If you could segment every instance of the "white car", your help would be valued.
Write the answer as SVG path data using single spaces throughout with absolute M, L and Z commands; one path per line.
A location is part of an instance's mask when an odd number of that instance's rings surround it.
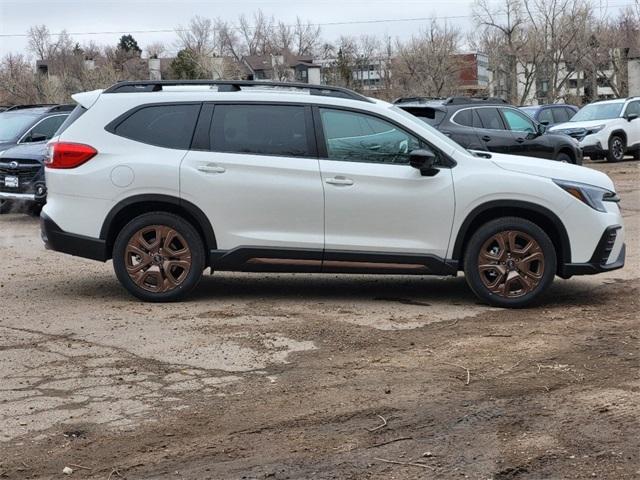
M 557 275 L 564 278 L 622 268 L 625 259 L 624 230 L 614 185 L 606 175 L 588 168 L 540 159 L 494 154 L 476 156 L 412 115 L 388 103 L 374 100 L 342 88 L 297 84 L 197 81 L 193 82 L 123 82 L 107 89 L 74 95 L 79 105 L 51 145 L 46 170 L 48 198 L 42 217 L 42 237 L 50 249 L 101 261 L 112 259 L 118 280 L 134 295 L 146 301 L 177 301 L 195 288 L 205 268 L 215 271 L 302 272 L 458 275 L 463 269 L 471 289 L 488 304 L 520 308 L 539 298 Z
M 568 122 L 553 126 L 549 131 L 555 133 L 562 133 L 577 139 L 584 155 L 596 160 L 604 158 L 611 162 L 617 162 L 622 160 L 626 154 L 633 155 L 636 159 L 640 159 L 640 96 L 631 98 L 601 101 L 586 105 L 573 116 Z

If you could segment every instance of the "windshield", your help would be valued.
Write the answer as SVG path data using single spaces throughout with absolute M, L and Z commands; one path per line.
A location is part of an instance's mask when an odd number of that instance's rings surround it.
M 23 112 L 19 113 L 15 112 L 2 112 L 0 115 L 0 142 L 9 142 L 18 140 L 19 136 L 32 125 L 39 117 L 39 115 L 28 114 Z
M 591 104 L 584 107 L 570 119 L 570 122 L 574 122 L 598 120 L 612 119 L 620 116 L 624 103 L 623 101 L 618 103 L 613 103 Z
M 410 120 L 415 124 L 430 131 L 430 133 L 453 148 L 460 150 L 465 150 L 465 149 L 448 137 L 427 123 L 422 121 L 418 118 L 402 109 L 396 106 L 392 106 L 391 109 L 395 112 L 400 114 L 404 117 Z

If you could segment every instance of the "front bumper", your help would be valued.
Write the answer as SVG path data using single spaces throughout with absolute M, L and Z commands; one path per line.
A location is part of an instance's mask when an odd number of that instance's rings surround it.
M 41 237 L 45 244 L 45 248 L 76 256 L 104 262 L 108 259 L 106 244 L 104 240 L 69 233 L 64 231 L 43 212 L 40 217 Z
M 7 192 L 0 192 L 0 199 L 7 200 L 23 202 L 36 202 L 36 195 L 34 194 L 19 193 Z
M 623 228 L 620 226 L 613 226 L 606 229 L 601 238 L 590 260 L 585 263 L 570 263 L 562 265 L 559 272 L 559 276 L 566 279 L 576 275 L 591 275 L 611 271 L 622 268 L 625 264 L 626 250 L 626 244 L 622 245 L 616 258 L 612 262 L 610 257 L 615 250 L 616 239 L 619 231 Z

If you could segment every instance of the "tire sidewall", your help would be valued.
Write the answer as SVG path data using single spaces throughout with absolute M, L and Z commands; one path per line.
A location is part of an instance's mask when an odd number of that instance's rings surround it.
M 608 145 L 607 160 L 612 163 L 615 163 L 624 160 L 624 153 L 626 146 L 623 138 L 618 135 L 613 135 L 609 140 Z M 622 156 L 619 158 L 615 157 L 613 151 L 613 145 L 615 140 L 619 140 L 622 144 Z
M 467 281 L 471 289 L 479 298 L 493 306 L 508 308 L 521 308 L 529 306 L 537 302 L 553 282 L 557 268 L 556 250 L 550 238 L 539 226 L 527 220 L 515 217 L 505 217 L 488 222 L 477 230 L 472 236 L 466 248 L 464 260 L 464 270 Z M 523 296 L 516 298 L 504 298 L 489 291 L 482 282 L 477 262 L 478 256 L 483 245 L 493 235 L 506 230 L 516 230 L 521 231 L 533 237 L 540 246 L 543 252 L 545 260 L 543 277 L 535 290 Z
M 568 154 L 564 153 L 559 153 L 556 158 L 557 161 L 561 162 L 565 162 L 570 164 L 574 163 L 570 156 Z
M 119 281 L 131 294 L 142 300 L 150 302 L 168 302 L 180 300 L 190 293 L 197 285 L 202 277 L 202 273 L 205 267 L 205 251 L 203 242 L 197 231 L 189 222 L 174 214 L 159 212 L 153 212 L 138 216 L 129 222 L 119 233 L 114 244 L 113 253 L 113 260 L 114 270 Z M 186 279 L 175 289 L 168 292 L 160 293 L 149 292 L 136 285 L 130 277 L 126 270 L 124 255 L 127 244 L 132 236 L 141 229 L 151 225 L 165 225 L 175 230 L 183 236 L 191 251 L 191 267 Z

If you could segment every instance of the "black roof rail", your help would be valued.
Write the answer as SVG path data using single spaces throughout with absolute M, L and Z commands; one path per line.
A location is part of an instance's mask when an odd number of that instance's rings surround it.
M 58 111 L 62 112 L 71 111 L 75 109 L 76 105 L 74 104 L 61 104 L 53 107 L 48 111 L 51 112 L 58 112 Z
M 23 105 L 16 105 L 8 107 L 5 111 L 11 111 L 24 109 L 33 108 L 52 107 L 58 105 L 56 104 L 27 104 Z
M 448 99 L 444 97 L 435 97 L 417 96 L 414 97 L 400 97 L 394 100 L 392 104 L 413 103 L 425 103 L 433 101 L 444 101 Z
M 345 88 L 332 86 L 289 82 L 234 80 L 163 80 L 161 81 L 125 81 L 117 83 L 106 89 L 103 93 L 157 92 L 163 90 L 163 87 L 170 86 L 216 86 L 220 92 L 233 92 L 242 90 L 242 87 L 259 87 L 293 89 L 308 90 L 311 95 L 326 96 L 335 97 L 374 103 L 373 101 L 365 96 Z
M 480 103 L 493 104 L 508 104 L 507 100 L 497 97 L 465 97 L 459 96 L 457 97 L 450 97 L 446 100 L 445 104 L 450 105 L 457 105 L 476 104 Z

